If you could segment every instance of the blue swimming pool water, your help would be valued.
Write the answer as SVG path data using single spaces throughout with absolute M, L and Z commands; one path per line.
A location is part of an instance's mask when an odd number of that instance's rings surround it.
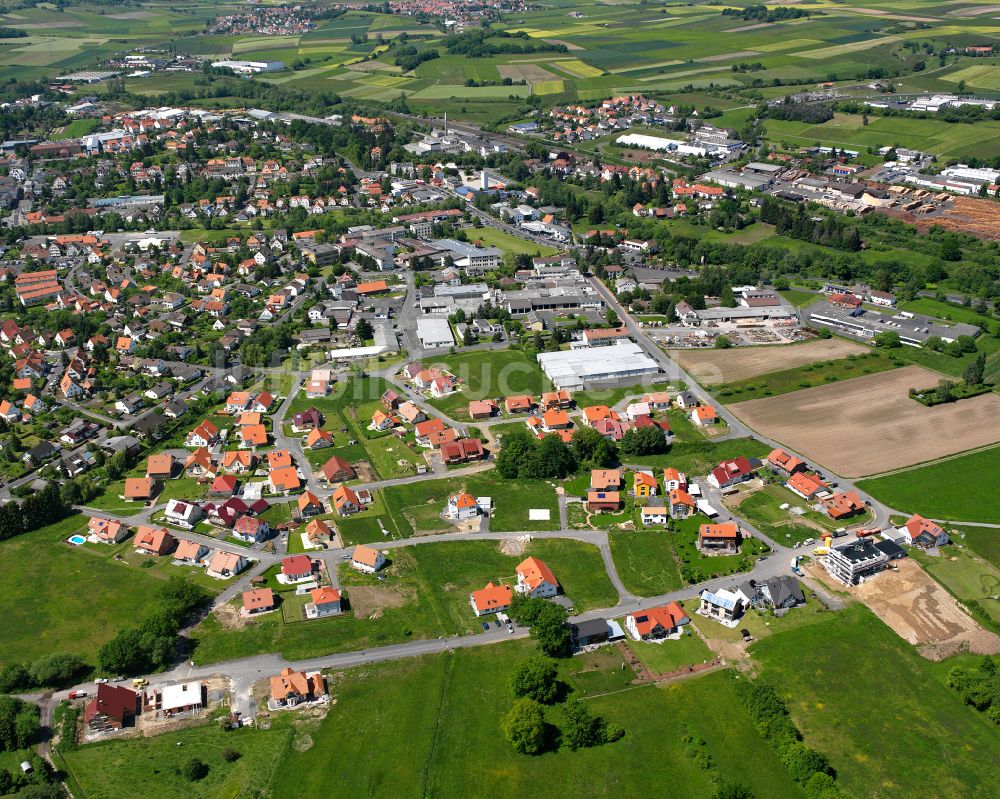
M 86 538 L 81 535 L 73 535 L 67 540 L 71 543 L 75 545 L 81 545 L 86 542 Z

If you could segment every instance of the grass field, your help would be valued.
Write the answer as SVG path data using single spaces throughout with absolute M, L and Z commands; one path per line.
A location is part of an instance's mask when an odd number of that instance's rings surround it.
M 265 795 L 273 774 L 282 761 L 282 755 L 290 749 L 295 733 L 293 718 L 279 715 L 272 718 L 269 730 L 250 726 L 233 731 L 224 731 L 216 724 L 210 723 L 151 738 L 139 737 L 82 746 L 69 750 L 60 747 L 61 757 L 56 764 L 64 767 L 70 776 L 69 785 L 78 799 L 132 799 L 139 789 L 147 799 L 169 799 L 180 796 L 202 799 L 222 799 Z M 195 755 L 209 766 L 208 776 L 196 783 L 189 782 L 181 773 L 182 767 Z M 241 754 L 235 762 L 229 762 L 221 755 L 226 748 L 234 749 Z
M 654 596 L 676 590 L 683 586 L 672 536 L 662 531 L 640 530 L 636 531 L 616 531 L 609 534 L 611 552 L 620 578 L 629 591 L 640 596 Z
M 457 650 L 452 654 L 374 666 L 340 674 L 333 689 L 338 704 L 321 724 L 305 727 L 313 746 L 295 748 L 282 760 L 272 788 L 275 799 L 313 795 L 336 797 L 378 796 L 409 797 L 463 797 L 557 790 L 572 796 L 603 797 L 646 796 L 709 799 L 715 790 L 708 774 L 697 767 L 681 746 L 664 746 L 664 741 L 678 741 L 687 731 L 704 740 L 721 777 L 745 783 L 762 796 L 802 797 L 772 753 L 761 743 L 735 699 L 727 674 L 718 673 L 668 686 L 621 689 L 619 660 L 611 649 L 560 663 L 561 674 L 575 695 L 582 696 L 592 711 L 625 726 L 627 736 L 619 743 L 573 752 L 563 749 L 534 757 L 516 755 L 503 739 L 498 723 L 513 700 L 506 683 L 514 663 L 534 649 L 525 641 L 479 649 Z M 545 715 L 552 724 L 559 724 L 559 709 L 549 709 Z M 616 688 L 614 696 L 596 696 Z
M 485 227 L 467 230 L 468 239 L 474 243 L 479 243 L 485 247 L 493 246 L 501 249 L 504 253 L 525 254 L 538 257 L 554 255 L 558 252 L 555 248 L 539 245 L 521 238 L 517 237 L 498 229 L 484 226 Z
M 112 547 L 75 547 L 65 543 L 66 537 L 86 528 L 86 516 L 76 515 L 48 527 L 0 543 L 0 573 L 4 574 L 4 590 L 0 596 L 0 665 L 13 661 L 28 662 L 44 654 L 67 652 L 78 654 L 94 665 L 98 648 L 123 628 L 135 623 L 149 605 L 158 586 L 169 576 L 181 576 L 187 570 L 137 568 L 111 560 Z M 130 541 L 124 548 L 131 554 Z
M 861 488 L 894 509 L 906 512 L 916 512 L 930 518 L 992 523 L 1000 523 L 1000 500 L 995 491 L 996 476 L 1000 471 L 1000 446 L 947 459 L 937 463 L 859 482 Z
M 920 657 L 885 625 L 861 606 L 854 605 L 824 621 L 769 637 L 751 647 L 752 656 L 761 664 L 761 674 L 779 690 L 809 745 L 828 755 L 838 774 L 838 781 L 851 796 L 874 799 L 927 795 L 927 786 L 933 786 L 933 795 L 945 799 L 992 794 L 997 781 L 992 764 L 1000 754 L 1000 737 L 991 723 L 961 700 L 944 682 L 950 663 L 933 664 Z M 874 756 L 872 741 L 905 740 L 908 745 L 894 748 L 892 758 Z M 963 743 L 942 753 L 941 742 L 959 735 Z M 921 735 L 911 735 L 919 727 Z
M 782 394 L 901 367 L 902 363 L 896 359 L 881 352 L 871 351 L 848 356 L 840 359 L 815 362 L 811 364 L 769 373 L 733 383 L 726 383 L 717 388 L 716 395 L 726 403 L 737 402 Z

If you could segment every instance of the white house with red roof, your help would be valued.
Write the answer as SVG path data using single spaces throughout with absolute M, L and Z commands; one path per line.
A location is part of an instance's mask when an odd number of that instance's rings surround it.
M 754 475 L 754 467 L 745 457 L 740 456 L 734 459 L 722 462 L 708 475 L 708 482 L 713 486 L 719 489 L 723 489 L 751 479 Z
M 950 543 L 948 533 L 938 524 L 915 513 L 899 530 L 908 545 L 926 548 L 941 546 Z
M 513 589 L 507 585 L 495 585 L 490 581 L 487 586 L 470 594 L 470 604 L 477 617 L 493 613 L 503 612 L 509 609 L 513 598 Z
M 518 580 L 515 590 L 520 594 L 535 598 L 546 598 L 554 596 L 560 592 L 560 585 L 552 571 L 544 561 L 534 557 L 528 557 L 517 566 L 516 571 Z
M 682 627 L 690 622 L 690 619 L 677 602 L 671 602 L 667 604 L 629 614 L 625 619 L 627 631 L 634 640 L 661 643 L 666 640 L 680 638 L 682 634 Z

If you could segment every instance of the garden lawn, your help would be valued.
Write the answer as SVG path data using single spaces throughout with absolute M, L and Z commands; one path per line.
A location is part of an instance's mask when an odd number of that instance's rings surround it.
M 847 795 L 863 799 L 896 799 L 903 796 L 926 796 L 929 790 L 938 799 L 956 799 L 996 793 L 996 763 L 1000 755 L 1000 740 L 995 725 L 968 705 L 944 684 L 950 663 L 934 664 L 924 659 L 863 606 L 853 605 L 820 623 L 789 630 L 756 643 L 750 653 L 760 665 L 761 676 L 775 686 L 785 701 L 807 744 L 828 756 Z M 891 756 L 879 756 L 873 748 L 873 741 L 906 741 L 906 746 L 893 747 Z M 942 751 L 943 741 L 957 741 L 961 744 Z
M 666 674 L 685 666 L 699 664 L 711 659 L 713 655 L 700 636 L 693 631 L 685 629 L 685 633 L 679 640 L 666 640 L 661 643 L 654 643 L 629 641 L 628 646 L 647 669 L 662 674 Z
M 231 731 L 223 731 L 218 724 L 208 723 L 149 738 L 141 736 L 86 745 L 69 750 L 60 748 L 61 757 L 55 764 L 68 770 L 70 787 L 78 797 L 100 797 L 104 799 L 131 799 L 140 794 L 147 799 L 172 799 L 180 795 L 194 799 L 228 799 L 233 796 L 264 796 L 274 772 L 291 746 L 294 733 L 292 717 L 278 714 L 272 718 L 268 730 L 250 726 Z M 191 782 L 180 773 L 183 766 L 195 756 L 208 765 L 208 776 L 197 782 Z M 227 762 L 221 754 L 230 747 L 241 755 L 235 762 Z
M 532 643 L 520 641 L 356 669 L 339 675 L 332 689 L 337 702 L 335 712 L 306 730 L 315 745 L 291 752 L 282 760 L 272 788 L 275 799 L 317 795 L 332 797 L 390 796 L 402 799 L 431 796 L 440 798 L 558 792 L 571 796 L 601 797 L 652 796 L 681 799 L 709 799 L 716 789 L 708 775 L 685 754 L 683 745 L 665 746 L 664 741 L 679 741 L 687 730 L 704 740 L 722 778 L 745 783 L 760 796 L 802 797 L 774 755 L 762 743 L 736 700 L 727 674 L 717 673 L 667 686 L 647 685 L 585 700 L 591 711 L 623 726 L 627 734 L 621 742 L 573 752 L 564 748 L 533 757 L 516 754 L 503 738 L 499 722 L 513 700 L 507 684 L 514 663 L 534 651 Z M 572 688 L 580 688 L 572 673 L 580 668 L 580 657 L 560 662 L 563 676 Z M 619 664 L 612 658 L 610 662 L 593 661 L 612 678 Z M 546 709 L 546 721 L 559 726 L 559 707 Z
M 865 514 L 838 521 L 810 509 L 811 504 L 781 485 L 769 485 L 747 496 L 738 503 L 730 506 L 733 513 L 748 520 L 763 533 L 778 543 L 788 545 L 799 543 L 810 538 L 819 540 L 825 531 L 832 533 L 842 526 L 859 524 L 871 517 L 867 509 Z M 800 517 L 787 510 L 783 510 L 780 506 L 785 503 L 807 511 Z M 806 524 L 805 519 L 822 529 Z
M 955 530 L 962 535 L 957 537 L 980 556 L 991 563 L 996 567 L 1000 569 L 1000 530 L 993 528 L 963 526 Z
M 462 390 L 442 398 L 428 400 L 432 405 L 452 417 L 468 418 L 466 411 L 470 399 L 499 398 L 511 395 L 526 394 L 538 396 L 552 387 L 533 357 L 520 350 L 509 350 L 477 351 L 445 356 L 433 362 L 437 365 L 441 365 L 462 382 Z
M 920 467 L 858 482 L 859 487 L 890 507 L 905 513 L 918 513 L 928 518 L 991 523 L 1000 523 L 1000 494 L 996 490 L 996 477 L 1000 472 L 1000 447 L 992 448 L 958 456 Z
M 516 565 L 524 558 L 501 554 L 496 541 L 462 541 L 420 545 L 388 550 L 389 565 L 379 572 L 385 579 L 359 573 L 344 564 L 340 570 L 341 585 L 351 610 L 334 618 L 303 621 L 297 611 L 265 614 L 239 629 L 226 628 L 215 614 L 209 616 L 190 635 L 197 645 L 196 660 L 209 663 L 262 653 L 279 652 L 288 659 L 301 659 L 334 652 L 366 649 L 421 638 L 474 633 L 482 628 L 468 605 L 470 592 L 485 586 L 488 581 L 514 583 Z M 527 554 L 536 554 L 547 562 L 579 611 L 614 605 L 617 600 L 596 547 L 572 541 L 548 540 L 533 542 Z M 296 599 L 284 592 L 287 601 Z
M 949 547 L 941 551 L 941 557 L 930 557 L 918 550 L 913 550 L 912 556 L 919 560 L 924 569 L 958 599 L 971 607 L 973 616 L 987 627 L 1000 631 L 1000 601 L 994 598 L 1000 593 L 1000 570 L 971 550 Z M 982 618 L 983 613 L 987 618 Z

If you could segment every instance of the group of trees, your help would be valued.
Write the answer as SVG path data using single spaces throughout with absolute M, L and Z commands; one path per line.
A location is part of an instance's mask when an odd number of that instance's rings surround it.
M 986 715 L 994 724 L 1000 724 L 1000 656 L 986 656 L 975 666 L 957 666 L 949 673 L 948 685 L 959 693 L 963 701 Z
M 761 205 L 760 220 L 775 225 L 777 234 L 837 249 L 855 252 L 862 248 L 861 236 L 854 225 L 846 223 L 835 217 L 826 216 L 815 222 L 802 203 L 793 210 L 787 203 L 767 196 Z
M 40 714 L 37 706 L 10 695 L 0 695 L 0 751 L 14 751 L 28 748 L 39 740 L 40 729 Z
M 39 658 L 27 665 L 15 662 L 6 664 L 0 671 L 0 693 L 7 693 L 25 690 L 34 687 L 57 687 L 69 684 L 87 667 L 81 657 L 75 654 L 56 652 Z
M 510 616 L 521 625 L 530 628 L 532 638 L 538 641 L 541 652 L 550 657 L 569 657 L 572 653 L 572 638 L 565 609 L 560 606 L 542 599 L 516 595 L 509 611 Z
M 9 502 L 0 507 L 0 541 L 35 530 L 63 519 L 72 512 L 72 508 L 65 500 L 58 484 L 50 481 L 41 489 L 31 494 L 19 502 Z
M 525 32 L 495 31 L 489 28 L 477 28 L 446 36 L 442 42 L 448 53 L 468 56 L 475 58 L 506 54 L 526 54 L 542 52 L 569 52 L 565 44 L 554 44 L 531 39 Z
M 769 8 L 761 4 L 738 8 L 727 8 L 722 11 L 722 16 L 731 16 L 746 21 L 755 20 L 768 23 L 772 22 L 809 17 L 811 12 L 805 9 L 788 7 Z
M 98 655 L 98 665 L 103 672 L 130 675 L 144 674 L 171 663 L 175 654 L 178 634 L 184 622 L 208 598 L 204 591 L 184 578 L 172 577 L 158 592 L 153 602 L 153 609 L 144 621 L 137 626 L 124 629 L 100 648 Z
M 519 661 L 510 678 L 510 686 L 516 698 L 514 704 L 501 722 L 501 728 L 508 741 L 517 752 L 524 754 L 537 754 L 553 747 L 558 743 L 573 750 L 590 747 L 619 740 L 624 734 L 624 729 L 593 714 L 578 699 L 570 699 L 562 704 L 559 716 L 562 723 L 558 728 L 546 722 L 545 707 L 555 705 L 565 696 L 566 686 L 559 680 L 556 662 L 547 657 L 532 656 Z
M 505 479 L 562 479 L 573 473 L 577 467 L 577 459 L 572 449 L 557 435 L 548 435 L 539 441 L 526 428 L 510 430 L 503 435 L 496 459 L 496 469 L 498 474 Z
M 773 119 L 805 122 L 811 124 L 821 124 L 833 118 L 833 112 L 828 104 L 816 103 L 796 103 L 787 97 L 783 103 L 767 106 L 765 110 L 765 116 Z
M 808 799 L 845 799 L 845 794 L 836 783 L 834 773 L 825 755 L 810 748 L 803 743 L 801 734 L 791 719 L 783 700 L 769 683 L 741 678 L 733 681 L 737 698 L 747 711 L 752 722 L 763 739 L 773 748 L 793 779 L 802 786 Z

